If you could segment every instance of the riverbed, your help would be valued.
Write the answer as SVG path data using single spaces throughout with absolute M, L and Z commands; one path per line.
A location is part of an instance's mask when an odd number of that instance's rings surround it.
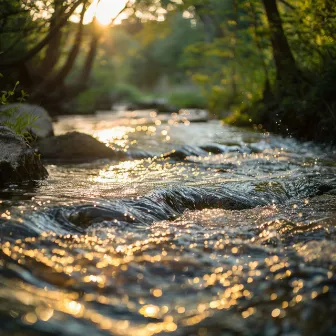
M 91 335 L 261 335 L 336 335 L 336 150 L 329 147 L 282 137 L 263 132 L 240 129 L 225 125 L 215 120 L 204 122 L 196 112 L 186 110 L 176 114 L 158 114 L 153 111 L 101 112 L 93 116 L 61 116 L 54 125 L 56 134 L 77 131 L 88 133 L 115 150 L 126 153 L 126 160 L 100 160 L 86 163 L 46 164 L 49 179 L 18 187 L 14 185 L 0 191 L 0 335 Z

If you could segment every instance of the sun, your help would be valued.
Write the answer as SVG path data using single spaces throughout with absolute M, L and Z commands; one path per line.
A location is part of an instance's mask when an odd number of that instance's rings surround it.
M 111 22 L 118 14 L 126 4 L 127 0 L 94 0 L 87 11 L 84 18 L 84 23 L 86 24 L 91 23 L 95 15 L 97 20 L 101 25 L 105 26 L 111 23 Z

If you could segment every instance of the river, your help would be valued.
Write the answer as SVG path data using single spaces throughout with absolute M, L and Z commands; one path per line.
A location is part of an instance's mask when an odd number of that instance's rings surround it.
M 336 335 L 336 151 L 330 148 L 262 132 L 255 132 L 222 125 L 219 121 L 193 122 L 198 116 L 191 112 L 169 115 L 143 111 L 112 113 L 98 113 L 94 116 L 62 116 L 54 125 L 57 134 L 75 130 L 91 134 L 114 149 L 128 153 L 124 161 L 103 160 L 87 163 L 46 165 L 50 175 L 47 180 L 19 187 L 14 185 L 0 191 L 0 335 L 20 336 L 63 335 L 79 336 L 122 335 L 142 336 L 157 335 Z

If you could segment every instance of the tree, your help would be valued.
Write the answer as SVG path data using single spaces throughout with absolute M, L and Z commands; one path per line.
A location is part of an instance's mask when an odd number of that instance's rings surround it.
M 300 72 L 296 64 L 295 60 L 284 31 L 282 22 L 280 14 L 278 9 L 276 0 L 263 0 L 263 4 L 265 9 L 270 31 L 270 38 L 272 45 L 273 55 L 276 68 L 276 75 L 277 79 L 281 84 L 279 85 L 283 86 L 287 84 L 286 83 L 295 81 Z
M 12 76 L 20 80 L 22 88 L 30 94 L 29 101 L 59 109 L 60 104 L 71 100 L 87 88 L 98 47 L 101 39 L 102 31 L 95 20 L 89 25 L 84 28 L 84 16 L 92 1 L 88 0 L 55 0 L 49 1 L 43 0 L 38 2 L 5 0 L 2 5 L 3 9 L 1 13 L 0 23 L 3 29 L 0 33 L 0 44 L 4 49 L 0 56 L 0 68 L 7 78 Z M 69 86 L 66 82 L 81 52 L 81 48 L 84 38 L 89 41 L 89 47 L 79 75 L 76 81 Z M 71 17 L 76 13 L 80 16 L 78 24 L 71 21 Z M 25 25 L 23 29 L 17 29 L 18 22 L 23 22 Z M 19 41 L 25 42 L 23 51 Z

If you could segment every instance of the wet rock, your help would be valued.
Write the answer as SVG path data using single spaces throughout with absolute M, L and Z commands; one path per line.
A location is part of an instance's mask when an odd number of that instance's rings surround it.
M 38 180 L 47 177 L 48 173 L 40 161 L 39 157 L 32 148 L 27 145 L 23 137 L 16 135 L 13 131 L 6 127 L 0 126 L 0 149 L 1 147 L 0 156 L 0 185 L 4 185 L 10 183 L 20 183 L 26 181 Z
M 183 160 L 187 158 L 192 156 L 197 157 L 204 157 L 209 155 L 209 153 L 216 154 L 221 154 L 234 152 L 243 153 L 251 153 L 247 148 L 243 148 L 239 146 L 230 146 L 213 143 L 213 144 L 204 145 L 199 147 L 195 146 L 186 145 L 178 148 L 170 152 L 163 154 L 163 157 L 172 159 L 177 160 Z
M 333 189 L 329 191 L 328 190 L 327 194 L 332 195 L 336 195 L 336 189 Z
M 319 186 L 318 188 L 319 190 L 319 194 L 322 195 L 327 193 L 330 194 L 334 194 L 336 190 L 336 179 L 334 178 L 330 179 L 327 179 L 322 182 Z
M 113 158 L 117 159 L 124 158 L 124 153 L 114 151 L 88 134 L 76 132 L 70 132 L 63 135 L 43 139 L 38 142 L 37 146 L 43 160 L 62 162 L 84 162 L 104 158 Z
M 180 160 L 183 160 L 189 156 L 208 156 L 208 152 L 200 148 L 199 147 L 186 145 L 179 148 L 163 155 L 163 157 L 168 158 Z
M 207 152 L 209 152 L 215 154 L 219 154 L 233 152 L 246 153 L 250 153 L 250 150 L 247 148 L 243 148 L 240 146 L 230 146 L 218 144 L 214 143 L 215 144 L 210 144 L 202 146 L 200 148 Z
M 83 205 L 85 206 L 80 206 L 76 208 L 71 212 L 67 215 L 70 222 L 79 227 L 86 228 L 96 223 L 99 223 L 105 221 L 113 221 L 134 222 L 130 217 L 124 215 L 122 207 L 118 208 L 117 206 L 111 206 L 110 209 L 102 207 L 89 205 Z
M 153 158 L 155 156 L 154 154 L 147 151 L 141 150 L 132 150 L 128 152 L 127 151 L 127 155 L 129 159 L 139 160 L 140 159 Z
M 277 185 L 275 190 L 267 184 L 261 189 L 253 183 L 247 182 L 242 184 L 236 183 L 227 183 L 215 188 L 181 187 L 171 187 L 157 190 L 136 200 L 120 200 L 108 203 L 103 206 L 97 205 L 81 205 L 64 211 L 66 220 L 73 225 L 82 228 L 87 228 L 92 225 L 104 222 L 107 225 L 116 225 L 128 223 L 136 223 L 142 225 L 147 225 L 158 221 L 175 219 L 184 213 L 185 210 L 221 209 L 232 210 L 240 210 L 251 209 L 260 206 L 275 204 L 283 204 L 291 198 L 285 190 L 285 186 Z M 290 187 L 295 189 L 295 185 Z
M 48 113 L 45 109 L 41 107 L 36 105 L 26 104 L 11 104 L 0 107 L 0 123 L 6 121 L 12 123 L 20 116 L 29 116 L 29 118 L 35 119 L 31 126 L 27 127 L 26 131 L 35 134 L 38 138 L 43 138 L 54 135 L 53 129 L 52 120 Z

